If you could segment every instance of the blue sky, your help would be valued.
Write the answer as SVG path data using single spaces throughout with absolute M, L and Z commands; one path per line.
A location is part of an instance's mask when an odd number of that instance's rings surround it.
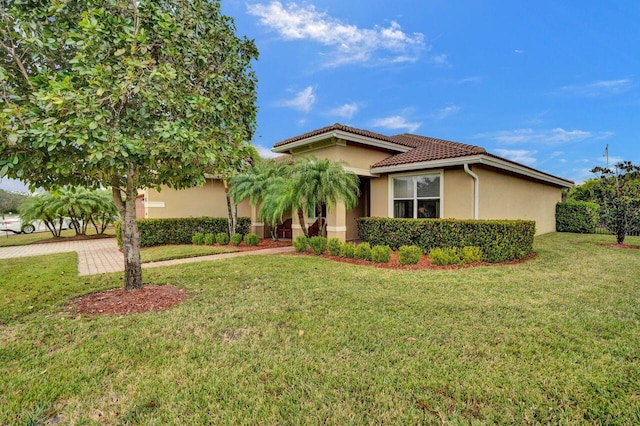
M 235 19 L 239 34 L 255 40 L 261 55 L 254 67 L 258 77 L 258 123 L 254 143 L 265 156 L 278 141 L 337 122 L 389 135 L 407 132 L 482 146 L 490 152 L 579 183 L 590 176 L 589 169 L 605 163 L 604 148 L 609 145 L 609 163 L 627 159 L 640 165 L 640 2 L 633 0 L 610 1 L 567 1 L 401 0 L 314 0 L 310 1 L 222 0 L 222 11 Z M 3 178 L 0 188 L 16 189 L 15 183 Z

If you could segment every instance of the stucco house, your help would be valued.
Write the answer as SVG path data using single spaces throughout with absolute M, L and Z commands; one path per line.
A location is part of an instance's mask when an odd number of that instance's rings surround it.
M 349 210 L 342 206 L 326 213 L 328 237 L 337 237 L 343 240 L 357 239 L 356 217 L 446 218 L 465 219 L 524 219 L 536 221 L 537 234 L 555 231 L 555 204 L 562 199 L 562 189 L 571 187 L 573 182 L 497 156 L 478 146 L 410 134 L 388 136 L 339 124 L 335 124 L 278 142 L 272 147 L 274 152 L 295 157 L 312 156 L 346 162 L 346 167 L 360 177 L 360 198 L 357 206 Z M 161 192 L 150 190 L 145 191 L 145 217 L 226 216 L 226 205 L 222 183 L 210 177 L 205 186 L 179 191 L 166 189 Z M 269 235 L 264 225 L 257 220 L 256 209 L 245 200 L 238 207 L 238 215 L 252 217 L 252 230 L 262 236 Z M 303 233 L 294 213 L 292 228 L 294 237 Z M 307 224 L 312 223 L 315 218 L 310 218 Z

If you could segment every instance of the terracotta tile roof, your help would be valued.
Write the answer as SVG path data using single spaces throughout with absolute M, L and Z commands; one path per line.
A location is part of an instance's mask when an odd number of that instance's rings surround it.
M 388 136 L 373 132 L 343 125 L 336 122 L 334 125 L 315 130 L 307 133 L 290 138 L 274 144 L 274 148 L 286 145 L 294 142 L 334 131 L 342 131 L 383 141 L 392 143 L 404 144 L 395 141 Z
M 402 134 L 389 137 L 395 142 L 402 145 L 415 147 L 410 151 L 391 156 L 373 165 L 372 168 L 424 162 L 482 154 L 486 154 L 486 150 L 482 147 L 439 139 L 409 134 Z

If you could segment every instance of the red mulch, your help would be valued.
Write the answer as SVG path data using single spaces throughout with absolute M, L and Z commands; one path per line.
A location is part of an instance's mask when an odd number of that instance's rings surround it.
M 599 246 L 610 247 L 614 248 L 629 249 L 640 249 L 640 246 L 623 244 L 609 243 L 600 243 Z
M 331 256 L 327 254 L 320 256 L 324 258 L 339 262 L 360 265 L 371 266 L 385 269 L 408 270 L 451 270 L 456 269 L 471 268 L 479 266 L 497 266 L 519 264 L 536 257 L 537 253 L 532 253 L 520 259 L 502 262 L 498 263 L 480 262 L 462 265 L 452 265 L 440 266 L 431 264 L 428 256 L 422 256 L 418 264 L 412 265 L 400 265 L 398 262 L 397 253 L 392 251 L 389 263 L 378 263 L 352 258 L 345 258 L 337 256 Z M 303 255 L 316 256 L 310 251 L 303 253 L 293 253 L 293 255 Z
M 98 293 L 89 294 L 79 298 L 75 301 L 74 312 L 88 316 L 117 314 L 123 315 L 161 310 L 166 309 L 175 305 L 186 298 L 186 291 L 171 285 L 145 285 L 142 289 L 126 291 L 122 288 L 110 290 Z

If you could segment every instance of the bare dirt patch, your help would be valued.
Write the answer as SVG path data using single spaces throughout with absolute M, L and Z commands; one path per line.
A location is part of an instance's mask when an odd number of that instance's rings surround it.
M 623 244 L 609 243 L 600 243 L 599 246 L 616 248 L 625 249 L 640 249 L 640 246 Z
M 345 258 L 337 256 L 324 255 L 320 256 L 338 262 L 377 267 L 377 268 L 403 270 L 451 270 L 456 269 L 471 268 L 479 266 L 497 266 L 517 264 L 525 262 L 536 257 L 537 253 L 534 252 L 520 259 L 496 263 L 482 262 L 460 265 L 452 265 L 440 266 L 431 264 L 428 256 L 423 255 L 418 264 L 412 265 L 400 265 L 398 261 L 397 253 L 392 251 L 389 263 L 375 263 L 370 261 L 360 260 L 352 258 Z M 304 255 L 315 256 L 311 251 L 303 253 L 294 253 L 291 255 Z
M 171 285 L 145 285 L 142 289 L 126 291 L 122 288 L 96 293 L 89 294 L 76 299 L 72 308 L 75 313 L 89 316 L 102 315 L 125 315 L 153 311 L 163 310 L 171 307 L 179 303 L 186 298 L 187 294 L 185 290 L 179 288 Z

